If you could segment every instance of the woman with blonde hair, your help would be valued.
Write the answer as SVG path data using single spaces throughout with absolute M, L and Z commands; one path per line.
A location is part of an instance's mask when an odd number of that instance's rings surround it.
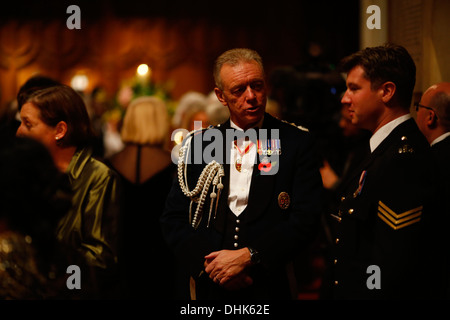
M 133 100 L 127 108 L 123 123 L 121 130 L 121 136 L 122 140 L 125 145 L 124 149 L 110 158 L 110 162 L 114 167 L 124 178 L 130 182 L 138 185 L 144 182 L 163 169 L 165 169 L 171 162 L 170 154 L 165 149 L 168 139 L 170 121 L 166 106 L 163 100 L 157 97 L 151 96 L 144 96 Z
M 123 150 L 108 159 L 108 164 L 117 171 L 122 180 L 123 194 L 123 213 L 122 218 L 123 246 L 119 252 L 119 262 L 126 298 L 155 298 L 160 299 L 171 298 L 171 258 L 160 233 L 159 218 L 163 210 L 164 201 L 170 189 L 176 166 L 172 162 L 170 152 L 166 147 L 169 140 L 169 133 L 170 121 L 167 109 L 164 101 L 151 95 L 134 99 L 127 108 L 121 131 L 121 137 L 125 146 Z M 157 260 L 149 264 L 149 256 Z

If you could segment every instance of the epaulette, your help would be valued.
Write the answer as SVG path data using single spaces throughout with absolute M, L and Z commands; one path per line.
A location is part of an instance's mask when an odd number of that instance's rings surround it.
M 285 123 L 293 126 L 303 131 L 308 132 L 309 132 L 309 129 L 299 125 L 297 125 L 294 123 L 289 123 L 289 122 L 285 120 L 280 120 Z
M 206 128 L 195 129 L 189 132 L 188 133 L 184 138 L 181 145 L 187 148 L 190 144 L 192 138 L 197 135 L 209 129 L 213 128 L 215 128 L 211 125 Z

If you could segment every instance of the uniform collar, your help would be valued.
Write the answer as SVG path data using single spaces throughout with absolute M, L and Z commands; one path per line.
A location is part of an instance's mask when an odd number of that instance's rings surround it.
M 395 119 L 386 124 L 374 133 L 370 139 L 370 149 L 372 153 L 383 141 L 397 126 L 411 118 L 411 114 L 406 114 Z
M 261 128 L 264 121 L 265 115 L 265 113 L 263 116 L 257 124 L 253 127 L 249 128 L 250 129 L 254 129 Z M 243 131 L 245 131 L 241 128 L 230 119 L 230 127 L 237 130 Z
M 438 143 L 439 142 L 440 142 L 450 136 L 450 132 L 447 132 L 445 133 L 434 140 L 430 145 L 431 146 L 432 146 Z

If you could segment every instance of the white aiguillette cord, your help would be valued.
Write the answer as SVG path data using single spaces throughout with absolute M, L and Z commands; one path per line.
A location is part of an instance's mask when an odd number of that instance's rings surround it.
M 184 146 L 180 148 L 180 151 L 177 170 L 180 187 L 182 191 L 186 196 L 191 198 L 189 210 L 189 221 L 194 229 L 197 229 L 202 218 L 203 212 L 203 207 L 207 193 L 212 182 L 213 188 L 211 194 L 210 193 L 211 202 L 208 220 L 208 227 L 209 227 L 213 205 L 215 200 L 216 201 L 214 218 L 216 218 L 218 202 L 222 188 L 223 190 L 222 178 L 224 175 L 224 171 L 223 166 L 214 160 L 208 164 L 206 166 L 202 171 L 195 187 L 194 190 L 190 191 L 187 182 L 187 165 L 184 160 L 185 158 L 186 150 L 190 148 L 190 141 L 187 141 Z M 194 202 L 197 203 L 197 207 L 194 216 L 192 216 L 192 206 Z M 217 195 L 215 190 L 217 186 Z

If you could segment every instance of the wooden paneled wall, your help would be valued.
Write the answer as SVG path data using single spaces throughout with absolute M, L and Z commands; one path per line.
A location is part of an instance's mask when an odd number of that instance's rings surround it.
M 148 64 L 152 70 L 152 82 L 172 82 L 172 96 L 176 99 L 186 92 L 192 90 L 207 93 L 213 89 L 212 66 L 215 58 L 224 51 L 233 47 L 248 47 L 258 50 L 263 57 L 268 71 L 273 67 L 296 64 L 305 59 L 305 48 L 308 41 L 316 41 L 324 45 L 333 61 L 357 49 L 357 1 L 340 4 L 330 2 L 316 1 L 312 3 L 303 1 L 264 1 L 237 6 L 248 2 L 231 1 L 225 12 L 219 5 L 215 8 L 204 7 L 202 11 L 190 7 L 185 0 L 182 7 L 160 6 L 156 14 L 149 14 L 138 6 L 153 12 L 148 8 L 151 2 L 130 1 L 127 7 L 125 0 L 114 6 L 105 1 L 92 4 L 86 0 L 80 3 L 82 19 L 80 30 L 69 30 L 66 26 L 66 20 L 69 16 L 60 2 L 50 1 L 44 9 L 35 2 L 30 2 L 31 8 L 24 5 L 9 16 L 4 11 L 0 13 L 0 116 L 8 104 L 14 100 L 20 86 L 32 75 L 38 73 L 46 75 L 68 84 L 73 75 L 84 72 L 89 78 L 88 92 L 98 86 L 103 87 L 109 95 L 113 96 L 119 88 L 122 81 L 134 76 L 138 65 L 142 63 Z M 50 10 L 50 5 L 56 3 L 60 6 Z M 96 14 L 92 13 L 88 6 L 94 6 Z

